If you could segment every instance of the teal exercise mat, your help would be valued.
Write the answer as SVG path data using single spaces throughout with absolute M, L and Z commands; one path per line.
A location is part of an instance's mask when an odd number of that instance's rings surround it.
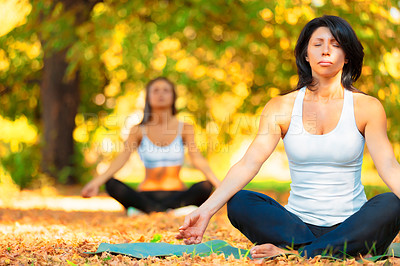
M 379 260 L 383 260 L 388 258 L 391 257 L 395 257 L 400 258 L 400 243 L 392 243 L 389 247 L 387 252 L 385 254 L 381 255 L 377 255 L 372 257 L 361 259 L 356 262 L 361 263 L 362 263 L 366 260 L 368 261 L 375 262 Z M 331 256 L 324 255 L 320 257 L 322 258 L 320 259 L 330 259 L 334 261 L 343 261 L 343 259 L 336 258 Z M 281 256 L 283 255 L 276 255 L 274 256 L 266 257 L 263 259 L 270 260 Z M 292 254 L 293 255 L 299 256 L 300 255 Z M 351 258 L 350 256 L 347 258 Z
M 249 251 L 247 250 L 233 247 L 223 240 L 213 240 L 204 243 L 191 245 L 183 245 L 163 243 L 162 242 L 154 243 L 143 243 L 145 242 L 135 243 L 115 244 L 101 243 L 96 252 L 84 252 L 87 254 L 96 254 L 104 252 L 126 255 L 137 258 L 146 258 L 149 256 L 153 257 L 158 256 L 156 257 L 174 256 L 172 255 L 181 256 L 185 253 L 202 256 L 208 256 L 213 253 L 220 254 L 224 254 L 226 258 L 232 255 L 237 259 L 244 257 L 252 259 Z
M 126 255 L 137 258 L 146 258 L 149 256 L 153 257 L 158 256 L 156 257 L 174 256 L 172 255 L 181 256 L 185 253 L 202 256 L 208 256 L 213 253 L 220 254 L 224 254 L 226 258 L 232 255 L 237 259 L 245 257 L 252 259 L 249 250 L 236 248 L 230 245 L 226 241 L 220 240 L 214 240 L 203 243 L 192 245 L 182 245 L 163 243 L 143 243 L 145 242 L 135 243 L 115 244 L 101 243 L 96 252 L 85 252 L 85 254 L 96 254 L 104 252 Z M 387 254 L 376 256 L 365 260 L 376 261 L 381 259 L 385 259 L 389 257 L 400 257 L 400 243 L 392 243 L 389 248 Z M 273 259 L 281 255 L 267 257 L 266 259 Z M 335 260 L 341 260 L 326 256 L 323 257 Z
M 366 260 L 372 261 L 374 262 L 379 260 L 388 258 L 389 257 L 396 257 L 400 258 L 400 243 L 392 243 L 389 247 L 387 253 L 383 255 L 373 256 L 375 257 L 367 258 Z

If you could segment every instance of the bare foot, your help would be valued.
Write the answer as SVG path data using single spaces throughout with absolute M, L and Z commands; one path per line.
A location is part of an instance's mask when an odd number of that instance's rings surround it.
M 251 255 L 254 259 L 268 257 L 283 254 L 288 253 L 288 251 L 280 248 L 272 244 L 261 244 L 263 245 L 258 245 L 251 248 L 250 253 Z
M 371 254 L 367 254 L 365 255 L 360 255 L 355 257 L 356 260 L 360 260 L 360 259 L 364 260 L 365 259 L 372 258 L 372 255 Z

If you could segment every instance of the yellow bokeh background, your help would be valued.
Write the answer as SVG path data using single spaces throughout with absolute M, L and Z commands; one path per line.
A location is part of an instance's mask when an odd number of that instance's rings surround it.
M 181 35 L 190 40 L 195 40 L 200 33 L 192 26 L 186 25 L 180 34 L 161 35 L 154 30 L 149 39 L 154 49 L 150 50 L 146 45 L 138 43 L 136 49 L 149 58 L 148 62 L 135 57 L 129 62 L 130 70 L 126 68 L 126 63 L 124 42 L 128 39 L 133 29 L 129 21 L 123 19 L 110 28 L 110 36 L 99 51 L 88 49 L 83 53 L 87 60 L 92 59 L 98 51 L 99 60 L 105 65 L 107 77 L 104 86 L 93 98 L 93 103 L 103 108 L 109 108 L 110 112 L 101 112 L 89 117 L 80 112 L 75 119 L 76 127 L 73 133 L 74 140 L 85 147 L 82 152 L 87 165 L 97 165 L 96 172 L 103 171 L 122 148 L 131 127 L 138 124 L 143 116 L 144 100 L 144 81 L 132 79 L 129 71 L 134 71 L 138 75 L 146 75 L 150 71 L 159 75 L 175 73 L 197 83 L 206 101 L 200 102 L 191 95 L 191 86 L 176 79 L 178 95 L 176 105 L 182 112 L 178 114 L 179 119 L 194 125 L 196 129 L 196 142 L 221 180 L 230 168 L 244 153 L 257 132 L 259 115 L 268 99 L 279 96 L 286 89 L 279 86 L 283 79 L 289 82 L 291 87 L 295 86 L 298 79 L 296 74 L 289 71 L 293 68 L 292 53 L 297 36 L 292 36 L 277 26 L 286 24 L 290 27 L 295 27 L 317 16 L 317 7 L 322 7 L 328 2 L 323 0 L 304 1 L 296 0 L 290 8 L 282 1 L 277 1 L 275 7 L 267 6 L 258 11 L 258 18 L 264 24 L 257 30 L 262 42 L 256 42 L 252 36 L 245 36 L 246 48 L 256 56 L 262 56 L 271 59 L 262 66 L 269 73 L 276 73 L 281 64 L 281 70 L 288 74 L 284 77 L 275 77 L 270 81 L 256 71 L 256 63 L 242 56 L 239 48 L 228 46 L 218 53 L 205 45 L 199 45 L 189 53 Z M 367 93 L 371 92 L 385 104 L 389 103 L 399 107 L 400 51 L 397 46 L 375 52 L 383 54 L 377 66 L 364 65 L 363 76 L 366 80 L 359 88 Z M 38 126 L 29 121 L 26 116 L 21 115 L 14 119 L 0 116 L 0 126 L 3 130 L 0 136 L 0 152 L 3 156 L 9 153 L 21 152 L 23 145 L 38 145 L 40 141 Z M 31 62 L 30 68 L 40 70 L 43 66 L 43 62 L 37 58 L 44 52 L 38 37 L 25 41 L 9 41 L 9 47 L 0 47 L 0 73 L 7 73 L 12 65 L 12 61 L 18 56 L 17 51 L 24 54 Z M 8 0 L 0 2 L 0 36 L 6 35 L 15 28 L 25 24 L 33 8 L 29 1 Z M 277 148 L 255 179 L 268 179 L 289 180 L 288 164 L 282 143 Z M 370 13 L 361 12 L 360 19 L 367 22 L 372 14 L 376 14 L 387 23 L 394 25 L 400 25 L 397 7 L 383 8 L 383 1 L 357 1 L 369 9 Z M 144 168 L 135 152 L 130 161 L 117 175 L 123 179 L 133 181 L 141 180 L 144 176 Z M 372 160 L 366 150 L 363 167 L 363 179 L 366 184 L 383 184 L 374 168 Z M 219 43 L 230 38 L 230 29 L 223 25 L 215 24 L 209 31 L 209 38 Z M 193 169 L 188 159 L 181 172 L 184 180 L 197 180 L 202 178 L 200 172 Z M 374 91 L 365 84 L 374 82 L 373 78 L 380 75 L 389 77 L 395 81 Z M 110 3 L 104 2 L 95 4 L 91 16 L 98 18 L 111 10 Z M 386 27 L 382 20 L 376 20 L 376 27 L 386 38 L 397 34 L 391 29 Z M 257 107 L 253 113 L 244 113 L 241 108 L 247 100 Z M 341 0 L 333 0 L 331 4 L 345 10 L 350 8 L 348 2 Z M 206 123 L 202 122 L 196 114 L 206 107 L 208 111 Z M 363 37 L 369 38 L 375 34 L 371 28 L 365 28 L 362 33 Z M 396 156 L 400 156 L 400 147 L 398 143 L 393 143 Z M 32 98 L 28 101 L 32 106 L 36 106 L 38 99 Z M 84 36 L 85 25 L 76 30 Z M 254 94 L 255 88 L 266 93 Z M 144 8 L 139 12 L 150 12 Z M 273 44 L 268 44 L 273 40 L 279 40 Z

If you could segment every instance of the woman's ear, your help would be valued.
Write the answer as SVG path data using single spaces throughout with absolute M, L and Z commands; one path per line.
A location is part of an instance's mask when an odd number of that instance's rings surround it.
M 344 62 L 346 65 L 349 61 L 349 59 L 345 58 Z
M 309 61 L 309 59 L 307 55 L 306 54 L 305 59 L 308 63 Z

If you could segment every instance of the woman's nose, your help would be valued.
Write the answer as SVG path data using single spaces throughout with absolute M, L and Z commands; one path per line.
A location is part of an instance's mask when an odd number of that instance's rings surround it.
M 330 55 L 330 48 L 328 44 L 324 44 L 323 47 L 323 49 L 322 54 L 325 55 Z

